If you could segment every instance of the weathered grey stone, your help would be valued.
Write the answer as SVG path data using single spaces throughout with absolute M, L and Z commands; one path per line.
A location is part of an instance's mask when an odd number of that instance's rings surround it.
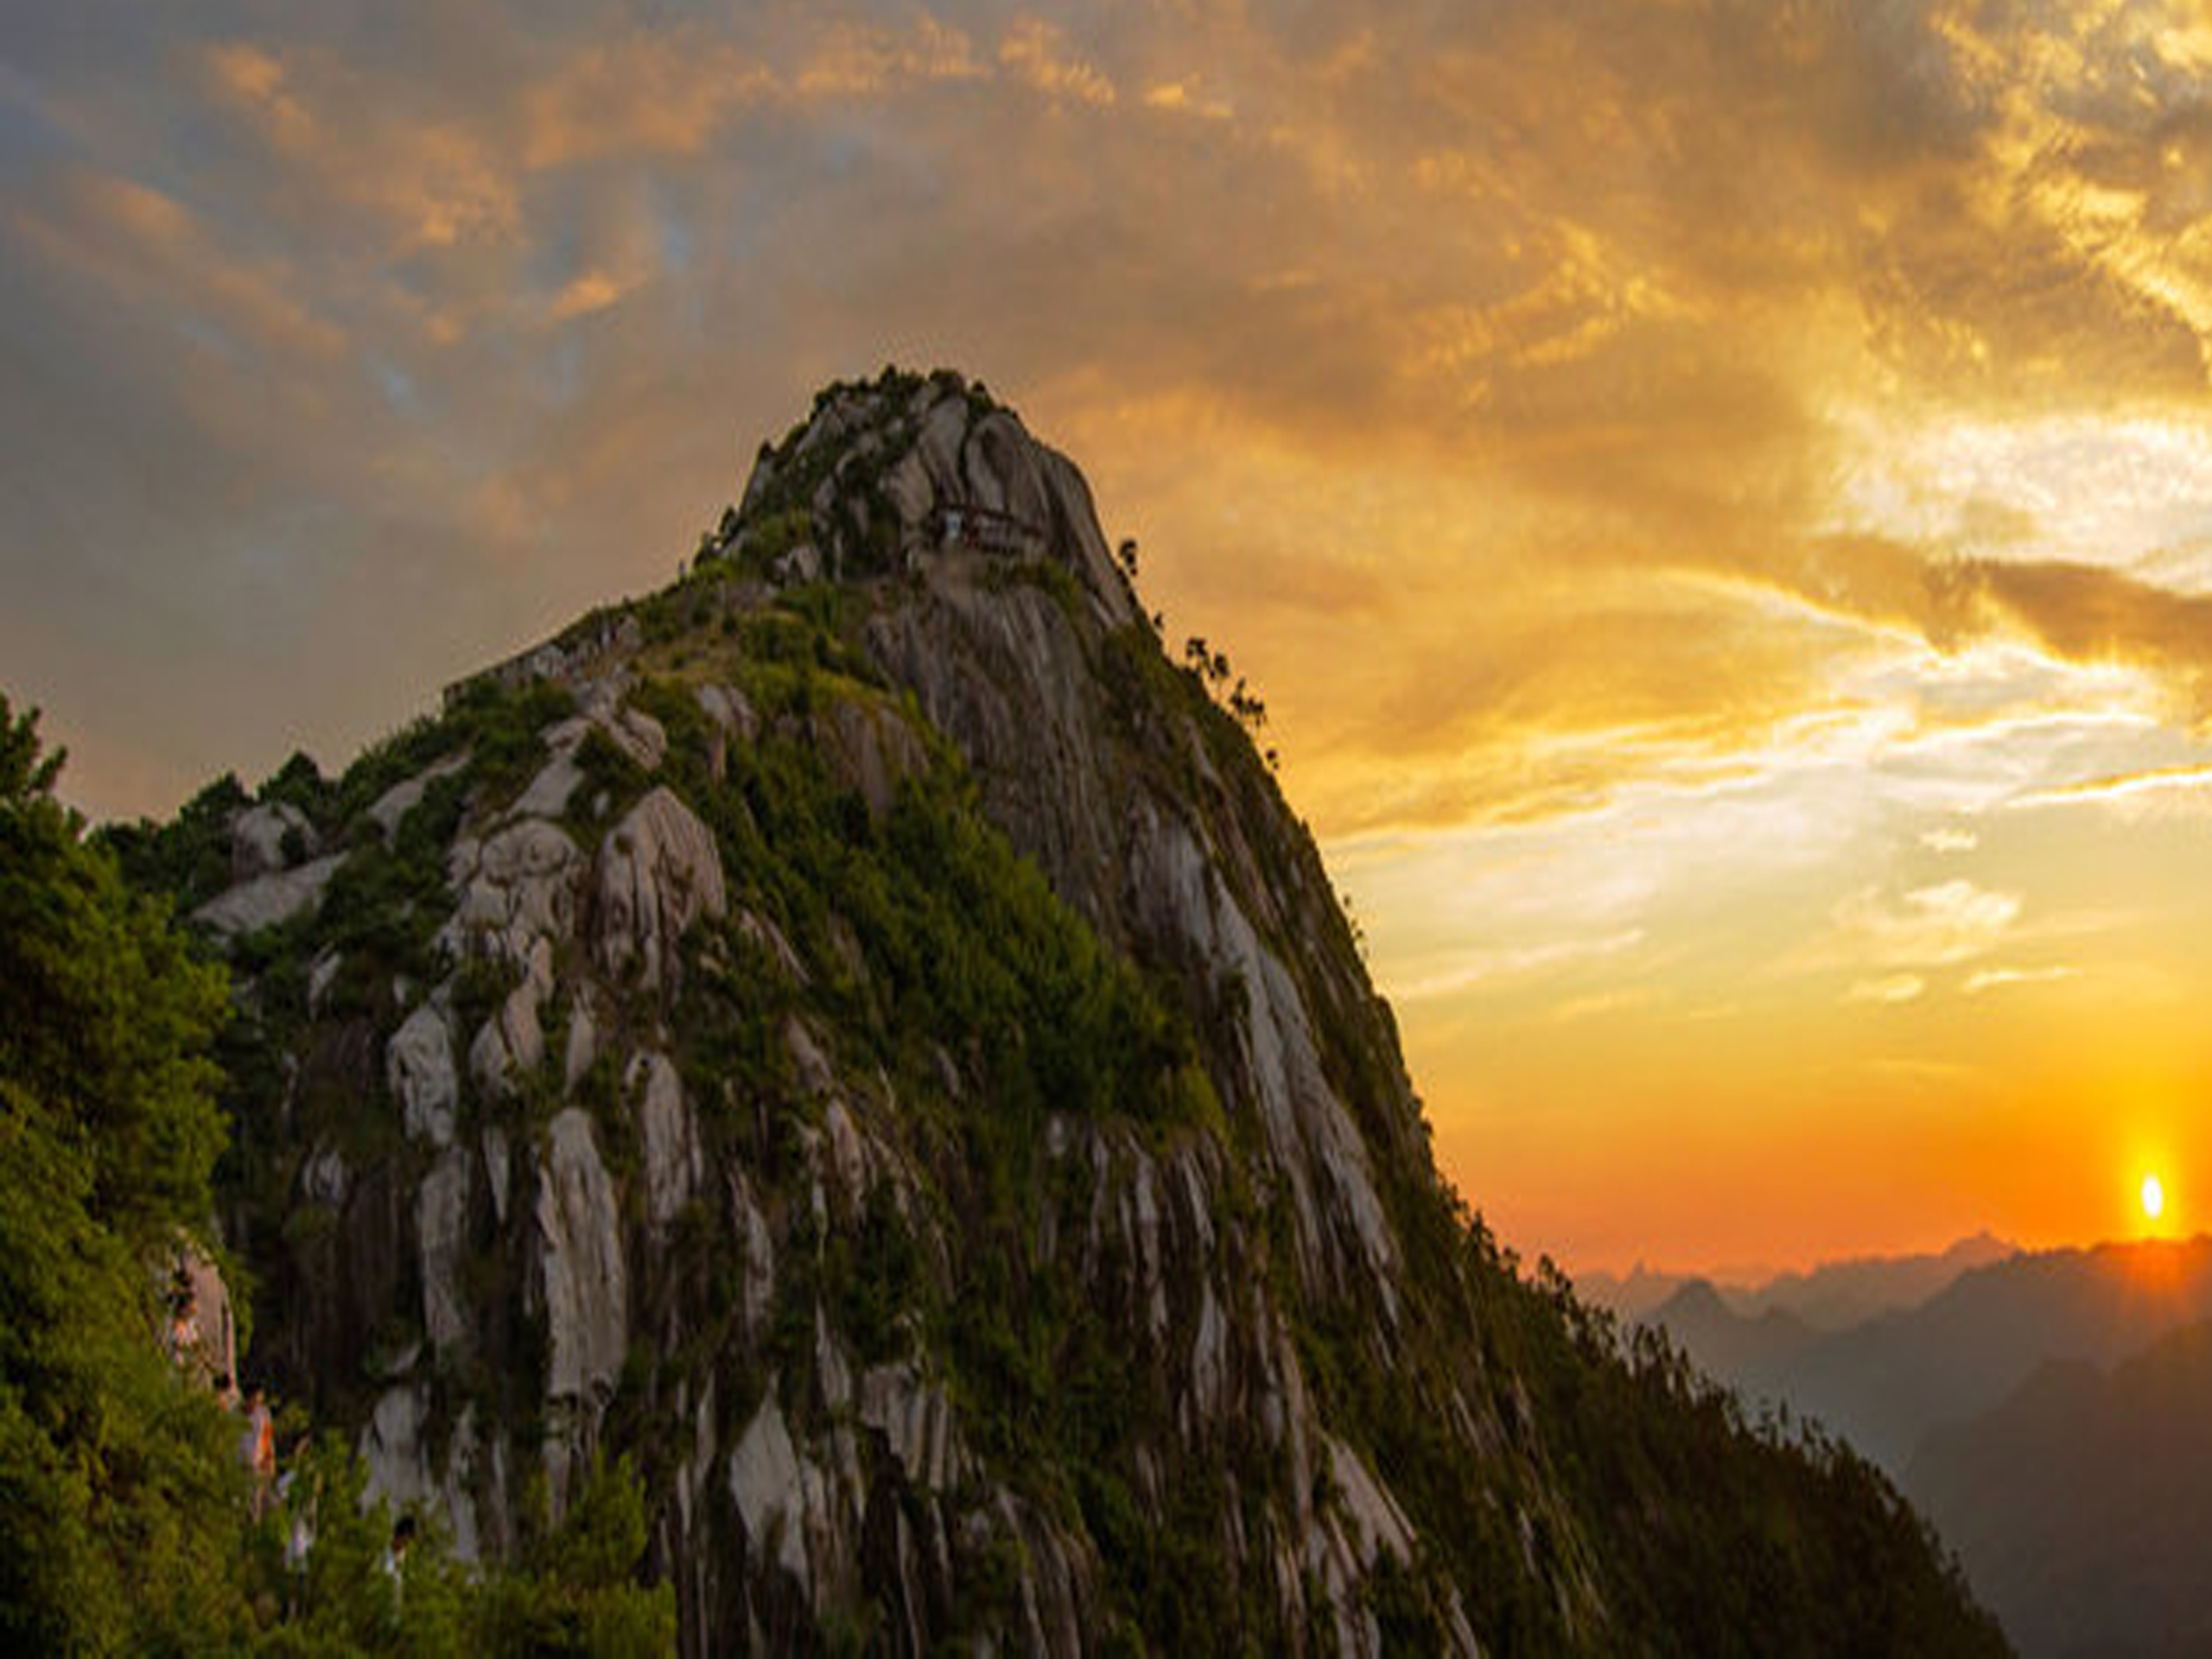
M 464 1407 L 452 1429 L 442 1476 L 432 1465 L 429 1437 L 429 1403 L 421 1385 L 404 1383 L 380 1395 L 359 1446 L 366 1471 L 364 1500 L 383 1500 L 397 1510 L 421 1505 L 442 1514 L 451 1529 L 454 1557 L 464 1562 L 477 1560 L 482 1546 L 474 1494 L 481 1452 L 474 1406 Z M 483 1482 L 499 1497 L 503 1481 Z
M 556 1115 L 547 1129 L 535 1210 L 540 1288 L 548 1337 L 547 1392 L 550 1400 L 600 1402 L 610 1392 L 626 1354 L 628 1292 L 617 1198 L 599 1154 L 588 1116 L 579 1109 L 568 1108 Z
M 573 1094 L 597 1058 L 597 1031 L 588 1004 L 581 995 L 572 1001 L 563 1063 L 563 1087 L 565 1093 Z
M 423 1437 L 428 1406 L 416 1385 L 404 1384 L 385 1390 L 378 1400 L 362 1438 L 360 1452 L 366 1468 L 365 1499 L 382 1498 L 397 1509 L 420 1503 L 435 1492 L 435 1484 L 429 1471 Z
M 656 1225 L 665 1226 L 692 1198 L 702 1176 L 701 1156 L 692 1114 L 676 1068 L 663 1054 L 649 1051 L 633 1057 L 625 1078 L 626 1090 L 637 1101 L 643 1151 L 648 1218 Z
M 709 683 L 698 686 L 694 693 L 700 707 L 721 734 L 730 740 L 749 744 L 758 738 L 760 719 L 744 693 L 732 687 Z
M 318 838 L 305 814 L 289 803 L 265 802 L 239 811 L 230 823 L 233 881 L 243 882 L 280 872 L 318 851 Z M 301 860 L 287 855 L 286 843 L 289 839 L 300 849 Z
M 912 1482 L 931 1493 L 948 1491 L 968 1476 L 969 1465 L 950 1400 L 941 1389 L 922 1382 L 909 1365 L 902 1363 L 873 1368 L 863 1374 L 858 1389 L 858 1414 L 861 1422 L 883 1435 L 886 1447 Z
M 811 542 L 798 544 L 782 556 L 772 570 L 777 581 L 788 585 L 810 584 L 822 579 L 823 567 L 821 553 Z
M 583 857 L 573 841 L 556 825 L 543 819 L 524 818 L 509 825 L 480 843 L 467 838 L 457 843 L 448 861 L 449 879 L 460 902 L 442 938 L 454 954 L 490 955 L 527 970 L 536 940 L 564 938 L 573 933 L 584 871 Z
M 481 1133 L 480 1142 L 487 1183 L 492 1197 L 495 1223 L 504 1227 L 507 1218 L 512 1173 L 512 1150 L 505 1132 L 496 1125 L 486 1125 Z
M 849 1201 L 855 1205 L 866 1197 L 870 1183 L 870 1160 L 864 1142 L 843 1100 L 832 1095 L 823 1108 L 823 1137 L 829 1149 L 831 1168 L 839 1186 Z
M 342 956 L 334 948 L 327 948 L 318 953 L 309 964 L 308 990 L 308 1004 L 310 1014 L 321 1014 L 324 1004 L 342 966 Z
M 561 757 L 570 757 L 589 731 L 596 728 L 626 756 L 648 772 L 658 770 L 665 757 L 667 743 L 664 729 L 652 716 L 621 705 L 626 675 L 598 681 L 585 688 L 580 698 L 580 714 L 548 728 L 543 737 L 547 747 Z
M 573 757 L 573 749 L 554 753 L 535 776 L 510 810 L 517 817 L 554 819 L 564 813 L 577 788 L 584 782 L 584 773 Z
M 1051 1659 L 1077 1659 L 1087 1651 L 1078 1580 L 1065 1539 L 1043 1510 L 1002 1487 L 994 1496 L 992 1510 L 1001 1529 L 1019 1542 L 1019 1555 L 1027 1567 L 1017 1583 L 1021 1617 L 1017 1630 L 1027 1651 L 1051 1656 Z
M 710 831 L 671 790 L 661 785 L 644 797 L 606 837 L 598 856 L 594 936 L 594 955 L 605 971 L 618 978 L 634 969 L 640 986 L 652 990 L 672 984 L 677 965 L 677 948 L 684 931 L 700 917 L 720 917 L 727 906 L 721 862 Z
M 345 1157 L 335 1147 L 324 1146 L 305 1161 L 302 1170 L 302 1190 L 310 1200 L 335 1207 L 342 1205 L 351 1189 L 351 1169 Z
M 540 1012 L 554 991 L 554 967 L 551 942 L 541 934 L 530 945 L 526 971 L 472 1043 L 469 1066 L 480 1088 L 496 1098 L 510 1096 L 523 1078 L 538 1071 L 548 1056 Z
M 842 1414 L 851 1408 L 853 1386 L 850 1369 L 842 1345 L 830 1329 L 823 1309 L 817 1303 L 815 1314 L 815 1382 L 825 1409 L 835 1414 Z
M 754 1560 L 772 1559 L 781 1569 L 810 1590 L 809 1534 L 818 1527 L 818 1513 L 826 1507 L 826 1484 L 819 1470 L 799 1456 L 776 1402 L 773 1386 L 729 1457 L 728 1489 L 744 1523 Z
M 466 1253 L 473 1160 L 465 1149 L 450 1146 L 436 1159 L 416 1192 L 416 1224 L 421 1268 L 423 1330 L 434 1350 L 442 1357 L 461 1348 L 469 1335 L 469 1313 L 459 1281 L 460 1268 Z
M 860 794 L 872 815 L 879 818 L 889 811 L 900 784 L 926 767 L 927 754 L 906 723 L 894 713 L 848 697 L 837 699 L 827 715 L 816 721 L 816 741 L 839 783 Z
M 1274 1165 L 1287 1182 L 1302 1265 L 1313 1283 L 1343 1285 L 1354 1262 L 1382 1298 L 1386 1316 L 1395 1319 L 1395 1253 L 1358 1130 L 1325 1077 L 1300 993 L 1278 957 L 1262 941 L 1238 902 L 1226 892 L 1189 830 L 1179 821 L 1151 817 L 1135 853 L 1139 887 L 1162 927 L 1195 959 L 1212 964 L 1216 975 L 1242 985 L 1245 1001 L 1243 1058 Z
M 750 909 L 740 909 L 736 918 L 736 929 L 760 950 L 790 982 L 802 987 L 809 983 L 809 976 L 797 952 L 779 927 L 772 920 Z
M 652 1404 L 667 1448 L 651 1543 L 678 1600 L 683 1654 L 819 1646 L 832 1611 L 873 1606 L 887 1651 L 932 1651 L 980 1559 L 1013 1566 L 977 1639 L 993 1652 L 1076 1653 L 1096 1643 L 1107 1617 L 1096 1544 L 1007 1471 L 968 1450 L 931 1323 L 908 1312 L 900 1362 L 868 1367 L 837 1298 L 809 1297 L 805 1396 L 786 1414 L 778 1388 L 734 1414 L 710 1374 L 768 1354 L 809 1252 L 839 1248 L 872 1186 L 897 1203 L 931 1295 L 962 1295 L 974 1269 L 957 1124 L 993 1101 L 989 1064 L 963 1033 L 924 1033 L 891 1090 L 871 1034 L 840 1023 L 849 1002 L 894 988 L 856 942 L 853 894 L 810 896 L 803 959 L 768 915 L 747 911 L 710 935 L 700 919 L 784 883 L 722 868 L 713 836 L 676 794 L 705 765 L 727 779 L 750 743 L 799 743 L 880 816 L 943 736 L 964 753 L 985 813 L 1113 950 L 1190 995 L 1200 1058 L 1240 1135 L 1148 1129 L 1046 1102 L 1033 1232 L 1001 1242 L 1086 1296 L 1161 1414 L 1142 1424 L 1118 1473 L 1147 1525 L 1187 1497 L 1183 1461 L 1226 1452 L 1212 1523 L 1224 1559 L 1296 1640 L 1360 1655 L 1380 1643 L 1368 1585 L 1383 1555 L 1422 1550 L 1379 1471 L 1340 1439 L 1334 1391 L 1307 1389 L 1269 1262 L 1278 1201 L 1300 1287 L 1389 1334 L 1405 1274 L 1379 1193 L 1427 1168 L 1410 1096 L 1393 1097 L 1387 1024 L 1329 912 L 1325 878 L 1255 773 L 1177 697 L 1151 698 L 1144 675 L 1104 684 L 1112 626 L 1135 620 L 1079 474 L 1006 416 L 978 416 L 965 391 L 934 383 L 899 393 L 837 393 L 804 440 L 810 459 L 857 442 L 899 513 L 903 576 L 856 588 L 865 690 L 824 677 L 802 713 L 762 714 L 728 683 L 698 686 L 684 755 L 623 698 L 645 672 L 750 676 L 751 631 L 709 629 L 646 659 L 634 620 L 594 625 L 502 671 L 552 675 L 576 697 L 518 800 L 475 795 L 447 866 L 455 906 L 441 940 L 457 960 L 499 962 L 521 976 L 478 1030 L 458 1029 L 450 983 L 378 1050 L 328 1014 L 289 1058 L 300 1076 L 386 1083 L 416 1146 L 353 1171 L 325 1144 L 302 1167 L 301 1201 L 330 1206 L 301 1232 L 307 1294 L 377 1330 L 421 1319 L 423 1339 L 399 1352 L 310 1336 L 348 1369 L 345 1397 L 371 1402 L 377 1478 L 500 1548 L 515 1541 L 515 1488 L 544 1472 L 556 1509 L 615 1425 L 601 1421 L 638 1333 L 672 1355 L 715 1341 L 713 1363 L 656 1368 Z M 1532 1590 L 1558 1602 L 1569 1647 L 1608 1649 L 1600 1594 L 1574 1515 L 1541 1465 L 1545 1435 L 1518 1381 L 1459 1350 L 1427 1408 L 1560 1542 L 1525 1560 Z M 429 1421 L 433 1378 L 508 1321 L 464 1264 L 474 1245 L 521 1267 L 522 1316 L 544 1332 L 543 1405 L 527 1440 Z M 732 1069 L 697 1097 L 674 1069 L 686 928 L 713 978 L 753 976 L 790 1087 Z M 613 1056 L 625 1087 L 592 1109 L 632 1115 L 636 1156 L 617 1184 L 598 1144 L 626 1120 L 564 1109 L 542 1131 L 490 1125 L 455 1144 L 461 1082 L 473 1071 L 493 1094 L 537 1067 L 579 1099 Z M 596 734 L 662 779 L 636 808 L 603 815 L 579 847 L 563 824 L 590 791 L 576 751 Z M 811 544 L 785 574 L 820 574 L 852 552 L 855 499 L 831 467 Z M 675 1218 L 703 1198 L 722 1208 L 711 1298 L 695 1261 L 671 1255 Z M 728 614 L 779 602 L 767 583 L 724 566 L 704 576 Z M 393 836 L 455 756 L 379 799 L 369 820 Z M 945 506 L 1001 507 L 1020 523 L 963 537 L 943 533 Z M 1471 1647 L 1469 1620 L 1443 1592 L 1450 1649 Z M 1049 559 L 1077 583 L 1023 582 L 1020 563 Z M 336 982 L 330 953 L 310 960 L 316 1008 Z M 1376 1083 L 1354 1116 L 1331 1078 Z M 813 963 L 840 995 L 803 997 Z M 261 852 L 253 880 L 297 884 Z M 1382 1072 L 1343 1046 L 1374 1040 Z
M 809 1097 L 822 1097 L 835 1091 L 836 1077 L 821 1041 L 808 1022 L 794 1014 L 785 1019 L 783 1033 L 785 1048 L 802 1093 Z
M 1371 1566 L 1378 1552 L 1387 1548 L 1405 1563 L 1414 1560 L 1413 1531 L 1398 1504 L 1368 1469 L 1363 1460 L 1339 1440 L 1325 1437 L 1334 1486 L 1344 1512 L 1353 1524 L 1352 1540 L 1359 1552 L 1362 1568 Z
M 440 1147 L 452 1143 L 460 1087 L 454 1063 L 452 1033 L 443 1014 L 435 1006 L 427 1002 L 413 1010 L 388 1042 L 385 1057 L 387 1087 L 400 1105 L 404 1128 L 410 1139 L 427 1139 Z
M 417 775 L 392 786 L 368 808 L 368 815 L 387 838 L 396 833 L 407 817 L 423 800 L 430 784 L 466 766 L 469 758 L 467 751 L 443 758 Z
M 1199 1313 L 1192 1338 L 1190 1359 L 1190 1397 L 1198 1421 L 1208 1423 L 1220 1421 L 1226 1414 L 1230 1332 L 1210 1278 L 1202 1283 Z
M 195 910 L 194 918 L 226 938 L 241 938 L 290 920 L 315 906 L 346 855 L 330 854 L 296 867 L 260 875 L 230 888 Z
M 756 1338 L 765 1332 L 773 1310 L 776 1287 L 776 1257 L 773 1238 L 750 1180 L 742 1167 L 732 1163 L 728 1171 L 731 1217 L 741 1257 L 743 1273 L 741 1310 L 747 1333 Z

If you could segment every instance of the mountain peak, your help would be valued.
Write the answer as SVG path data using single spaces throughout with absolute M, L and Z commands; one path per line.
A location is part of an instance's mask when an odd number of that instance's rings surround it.
M 834 382 L 816 394 L 810 413 L 779 442 L 762 445 L 741 499 L 701 541 L 699 563 L 725 562 L 740 570 L 784 582 L 879 579 L 916 571 L 926 562 L 950 559 L 1058 566 L 1078 579 L 1109 627 L 1135 620 L 1134 596 L 1108 550 L 1087 484 L 1071 461 L 1031 435 L 1014 411 L 994 400 L 982 385 L 943 368 L 925 376 L 888 366 L 873 382 Z

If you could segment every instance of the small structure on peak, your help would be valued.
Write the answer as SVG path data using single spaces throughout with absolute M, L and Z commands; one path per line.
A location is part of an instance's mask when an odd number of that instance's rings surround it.
M 929 514 L 925 524 L 928 534 L 939 548 L 954 547 L 1019 556 L 1041 550 L 1046 539 L 1044 530 L 1012 513 L 965 502 L 950 502 L 939 505 Z

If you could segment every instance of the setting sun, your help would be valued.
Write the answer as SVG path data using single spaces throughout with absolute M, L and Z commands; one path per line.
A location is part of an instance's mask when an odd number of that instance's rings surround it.
M 2160 1218 L 2164 1206 L 2164 1195 L 2162 1183 L 2157 1174 L 2146 1174 L 2143 1179 L 2139 1197 L 2142 1209 L 2146 1219 L 2155 1223 Z

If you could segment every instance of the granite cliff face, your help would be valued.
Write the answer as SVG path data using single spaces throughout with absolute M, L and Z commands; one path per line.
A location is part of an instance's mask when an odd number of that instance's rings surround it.
M 296 764 L 252 804 L 213 791 L 162 834 L 171 884 L 233 963 L 244 1010 L 229 1054 L 237 1130 L 226 1227 L 260 1286 L 250 1369 L 358 1438 L 380 1491 L 441 1514 L 463 1552 L 499 1552 L 597 1455 L 626 1451 L 642 1472 L 688 1652 L 849 1646 L 920 1653 L 946 1640 L 1060 1656 L 1104 1649 L 1525 1651 L 1669 1648 L 1735 1602 L 1681 1596 L 1663 1578 L 1732 1554 L 1662 1452 L 1706 1436 L 1739 1467 L 1749 1534 L 1782 1532 L 1783 1597 L 1859 1575 L 1831 1533 L 1898 1531 L 1866 1630 L 1985 1631 L 1885 1490 L 1764 1440 L 1664 1364 L 1624 1362 L 1554 1280 L 1531 1286 L 1439 1184 L 1395 1039 L 1313 848 L 1239 723 L 1160 650 L 1072 465 L 955 376 L 833 389 L 773 449 L 671 590 L 601 613 L 447 695 L 447 708 L 329 781 Z

